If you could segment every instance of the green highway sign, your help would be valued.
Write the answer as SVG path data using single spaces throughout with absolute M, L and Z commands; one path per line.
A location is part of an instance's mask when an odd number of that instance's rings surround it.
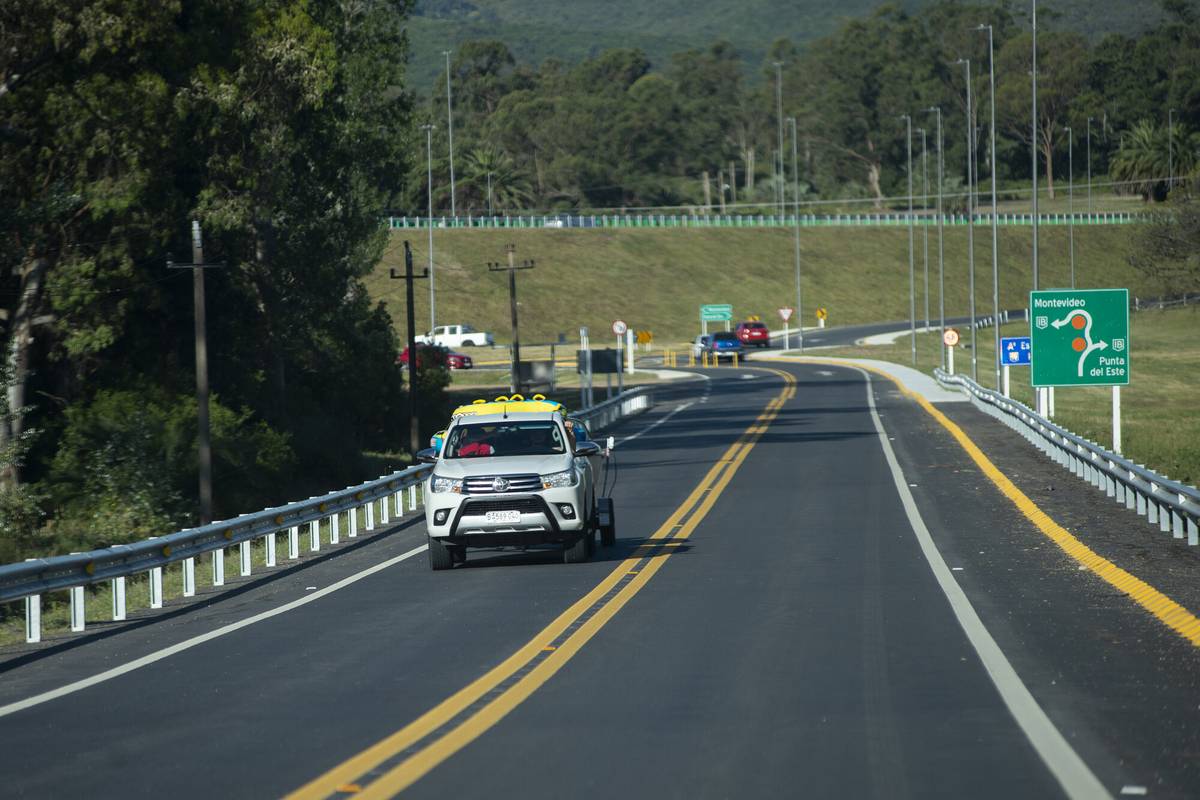
M 1033 387 L 1111 385 L 1128 385 L 1130 373 L 1130 351 L 1128 305 L 1128 289 L 1106 289 L 1102 290 L 1059 290 L 1030 292 L 1032 354 L 1031 378 Z
M 700 305 L 700 317 L 702 322 L 717 321 L 731 321 L 733 318 L 733 312 L 732 305 L 723 304 Z

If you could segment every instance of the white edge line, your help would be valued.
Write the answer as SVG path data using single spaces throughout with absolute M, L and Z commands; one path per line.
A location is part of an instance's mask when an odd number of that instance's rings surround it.
M 0 718 L 88 688 L 136 670 L 225 635 L 297 608 L 326 596 L 425 551 L 425 544 L 340 580 L 327 587 L 275 608 L 213 630 L 151 653 L 111 669 L 54 689 L 0 707 Z
M 886 434 L 874 402 L 871 375 L 860 368 L 851 367 L 864 375 L 867 383 L 867 397 L 874 425 L 908 519 L 922 552 L 960 625 L 975 650 L 1004 703 L 1043 762 L 1069 797 L 1081 800 L 1111 796 L 1105 787 L 1071 746 L 1034 698 L 985 626 L 945 562 L 919 512 Z
M 641 431 L 637 433 L 622 439 L 613 446 L 619 446 L 627 443 L 649 432 L 667 421 L 677 413 L 690 407 L 694 404 L 693 400 L 678 406 L 662 417 Z

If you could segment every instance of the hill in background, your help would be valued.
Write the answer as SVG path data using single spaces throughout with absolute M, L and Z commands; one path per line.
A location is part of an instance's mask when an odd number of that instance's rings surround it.
M 737 3 L 714 0 L 666 0 L 651 4 L 633 0 L 561 0 L 552 4 L 527 0 L 421 0 L 409 25 L 412 54 L 412 85 L 419 93 L 426 94 L 443 67 L 442 51 L 467 40 L 487 38 L 503 40 L 521 62 L 537 65 L 550 56 L 573 62 L 613 47 L 631 47 L 643 49 L 657 67 L 666 63 L 671 53 L 707 46 L 720 39 L 731 41 L 752 68 L 764 61 L 771 42 L 783 37 L 800 44 L 832 33 L 845 19 L 867 15 L 882 4 L 876 0 L 743 0 Z M 1047 28 L 1074 30 L 1093 38 L 1116 32 L 1133 35 L 1154 26 L 1162 17 L 1158 3 L 1151 0 L 1049 0 L 1039 6 L 1039 19 Z M 906 0 L 894 4 L 913 9 L 932 4 L 932 0 Z

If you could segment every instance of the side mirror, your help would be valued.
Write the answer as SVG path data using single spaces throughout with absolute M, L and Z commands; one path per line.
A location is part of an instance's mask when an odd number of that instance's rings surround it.
M 598 455 L 600 452 L 600 447 L 594 441 L 584 441 L 578 443 L 573 454 L 578 457 L 585 457 Z
M 419 463 L 432 464 L 437 462 L 438 456 L 438 450 L 435 448 L 427 448 L 416 452 L 416 459 Z

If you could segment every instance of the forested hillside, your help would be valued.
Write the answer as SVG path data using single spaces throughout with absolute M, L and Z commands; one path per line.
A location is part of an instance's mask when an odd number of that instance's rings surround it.
M 883 4 L 878 0 L 746 0 L 734 3 L 717 0 L 669 0 L 652 4 L 631 0 L 564 0 L 550 4 L 525 0 L 419 0 L 412 19 L 414 87 L 422 94 L 429 91 L 438 72 L 443 69 L 442 52 L 474 38 L 502 40 L 523 64 L 537 65 L 550 56 L 573 63 L 614 47 L 635 47 L 644 51 L 657 68 L 667 65 L 671 53 L 721 40 L 730 42 L 753 69 L 765 61 L 770 43 L 782 37 L 799 44 L 831 34 L 847 19 L 864 16 Z M 1151 28 L 1163 18 L 1154 2 L 1124 2 L 1120 0 L 1045 0 L 1039 4 L 1046 29 L 1075 31 L 1093 39 L 1109 33 L 1135 34 Z M 935 0 L 902 0 L 890 4 L 911 12 L 933 4 Z M 1030 5 L 1026 2 L 1001 4 L 1019 11 Z
M 471 40 L 453 50 L 451 69 L 457 163 L 455 207 L 460 212 L 651 207 L 718 207 L 723 203 L 759 208 L 780 200 L 780 144 L 789 186 L 796 172 L 805 201 L 866 200 L 878 207 L 906 192 L 905 113 L 912 117 L 915 157 L 921 159 L 921 128 L 929 151 L 936 154 L 937 106 L 943 114 L 947 192 L 959 192 L 966 182 L 968 127 L 972 134 L 982 185 L 990 182 L 987 135 L 990 118 L 988 39 L 979 24 L 992 25 L 995 39 L 998 184 L 1025 188 L 1030 179 L 1030 36 L 1027 18 L 1003 6 L 935 0 L 914 14 L 892 5 L 840 24 L 832 34 L 802 45 L 785 39 L 773 41 L 767 59 L 782 63 L 780 99 L 773 66 L 751 81 L 745 56 L 727 40 L 673 53 L 661 64 L 634 46 L 607 49 L 572 65 L 555 59 L 533 68 L 501 40 Z M 1124 181 L 1119 189 L 1157 199 L 1165 194 L 1169 170 L 1184 175 L 1196 164 L 1196 132 L 1200 128 L 1200 6 L 1194 0 L 1163 0 L 1164 21 L 1140 35 L 1110 34 L 1095 42 L 1078 33 L 1050 28 L 1039 36 L 1039 114 L 1036 140 L 1043 183 L 1053 193 L 1067 172 L 1068 126 L 1073 130 L 1075 175 Z M 422 111 L 433 125 L 434 212 L 450 209 L 445 72 Z M 402 210 L 421 215 L 426 207 L 424 164 L 413 163 Z M 792 170 L 791 130 L 781 130 L 777 105 L 796 122 L 796 171 Z M 974 101 L 967 121 L 968 76 Z M 1168 139 L 1169 110 L 1176 124 Z

